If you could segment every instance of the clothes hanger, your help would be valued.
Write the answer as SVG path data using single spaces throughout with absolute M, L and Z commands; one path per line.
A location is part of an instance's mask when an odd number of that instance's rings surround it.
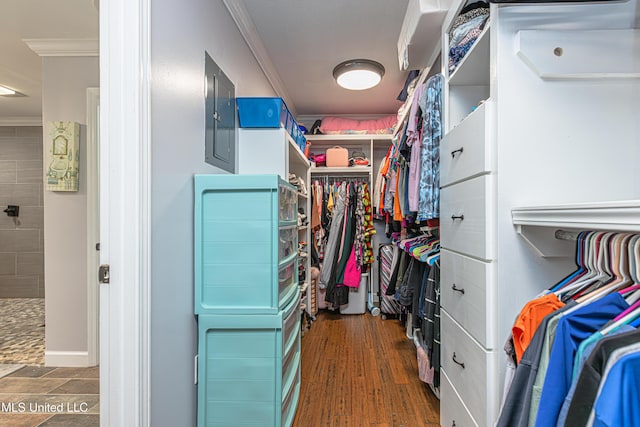
M 584 263 L 584 259 L 585 241 L 594 233 L 589 231 L 583 231 L 578 234 L 576 245 L 576 264 L 579 269 L 576 270 L 549 289 L 550 292 L 554 292 L 558 290 L 564 286 L 570 283 L 586 272 L 586 268 Z
M 602 232 L 596 232 L 590 240 L 586 242 L 585 253 L 587 255 L 585 264 L 588 271 L 581 279 L 567 285 L 555 292 L 558 297 L 565 301 L 572 298 L 575 294 L 588 287 L 608 279 L 610 276 L 606 274 L 605 258 L 607 257 L 607 242 L 616 233 Z
M 620 275 L 618 266 L 620 257 L 622 235 L 618 233 L 613 233 L 610 235 L 605 236 L 601 242 L 599 253 L 598 262 L 596 267 L 599 272 L 602 272 L 608 276 L 607 279 L 584 288 L 574 294 L 574 299 L 589 293 L 604 286 L 618 281 Z
M 636 235 L 629 244 L 630 270 L 632 280 L 636 285 L 626 289 L 629 290 L 635 286 L 637 286 L 640 288 L 640 235 Z M 629 304 L 633 304 L 640 299 L 640 289 L 636 290 L 634 288 L 634 292 L 630 294 L 626 293 L 625 299 Z
M 585 236 L 578 248 L 576 264 L 580 267 L 576 272 L 578 274 L 568 280 L 564 280 L 558 288 L 554 292 L 559 291 L 567 286 L 592 274 L 590 267 L 590 257 L 592 256 L 592 252 L 590 248 L 592 248 L 592 240 L 597 238 L 597 232 L 589 232 Z M 568 277 L 574 276 L 572 274 Z
M 625 279 L 625 287 L 621 287 L 618 291 L 621 295 L 626 295 L 635 290 L 640 289 L 640 282 L 637 281 L 635 272 L 636 268 L 636 262 L 637 262 L 634 251 L 634 247 L 638 238 L 640 238 L 640 235 L 634 234 L 629 234 L 629 238 L 624 243 L 623 249 L 625 252 L 624 257 L 621 257 L 621 262 L 620 269 L 622 274 Z M 632 305 L 635 300 L 629 304 Z M 637 289 L 633 287 L 637 285 Z
M 633 235 L 624 233 L 619 233 L 614 235 L 610 242 L 608 250 L 608 255 L 603 266 L 607 268 L 607 272 L 612 278 L 608 281 L 603 283 L 602 285 L 590 291 L 604 294 L 609 293 L 632 284 L 628 267 L 628 242 Z M 588 299 L 590 292 L 586 292 L 576 300 L 579 302 Z
M 619 315 L 614 322 L 602 329 L 601 332 L 604 336 L 605 335 L 623 325 L 628 324 L 640 317 L 640 300 L 623 312 L 624 314 Z
M 610 266 L 610 257 L 612 254 L 611 242 L 615 237 L 615 235 L 605 233 L 600 240 L 597 241 L 597 255 L 595 264 L 592 264 L 592 268 L 596 274 L 597 281 L 591 280 L 589 284 L 585 283 L 583 285 L 572 290 L 565 298 L 569 298 L 576 299 L 582 295 L 589 293 L 602 285 L 604 280 L 610 280 L 600 276 L 605 273 L 608 277 L 612 277 Z

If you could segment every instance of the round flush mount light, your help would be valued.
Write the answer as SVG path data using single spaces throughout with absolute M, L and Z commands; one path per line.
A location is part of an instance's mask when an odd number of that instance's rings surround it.
M 371 88 L 377 85 L 381 80 L 385 72 L 383 65 L 375 61 L 366 59 L 353 59 L 341 63 L 336 66 L 333 71 L 333 75 L 339 85 L 344 88 L 351 90 L 363 90 Z

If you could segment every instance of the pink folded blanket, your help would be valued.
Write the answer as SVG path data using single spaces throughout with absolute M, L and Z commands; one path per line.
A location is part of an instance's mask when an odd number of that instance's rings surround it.
M 373 134 L 386 133 L 392 133 L 397 121 L 397 115 L 391 115 L 382 118 L 370 120 L 358 120 L 335 117 L 324 117 L 321 122 L 320 131 L 324 134 L 345 134 L 352 133 L 365 134 L 369 133 Z

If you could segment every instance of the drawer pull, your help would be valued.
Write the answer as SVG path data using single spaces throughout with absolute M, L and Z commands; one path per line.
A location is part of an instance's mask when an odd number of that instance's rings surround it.
M 462 220 L 460 221 L 464 220 L 464 215 L 452 215 L 451 218 L 453 220 Z
M 457 364 L 463 368 L 464 370 L 465 368 L 465 364 L 456 360 L 456 354 L 454 351 L 452 358 L 453 362 Z
M 456 427 L 456 423 L 454 419 L 452 422 L 452 427 Z
M 460 292 L 462 294 L 466 293 L 465 292 L 464 288 L 457 288 L 455 283 L 453 284 L 452 285 L 452 290 L 458 292 Z
M 463 152 L 463 147 L 460 148 L 456 150 L 451 151 L 451 154 L 452 158 L 455 158 L 456 154 L 458 153 L 462 154 Z

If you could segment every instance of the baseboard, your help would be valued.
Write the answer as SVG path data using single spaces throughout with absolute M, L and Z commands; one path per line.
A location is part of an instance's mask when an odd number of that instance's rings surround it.
M 89 356 L 87 351 L 45 351 L 45 366 L 50 367 L 86 367 L 91 366 L 89 363 Z

